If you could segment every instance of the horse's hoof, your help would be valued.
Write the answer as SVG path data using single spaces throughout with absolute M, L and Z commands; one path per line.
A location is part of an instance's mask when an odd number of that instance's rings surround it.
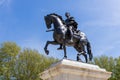
M 67 55 L 66 57 L 65 55 L 63 59 L 67 59 Z
M 78 62 L 82 62 L 82 60 L 81 59 L 77 59 Z
M 92 61 L 92 58 L 89 58 L 89 61 Z
M 47 50 L 44 52 L 48 55 L 49 55 L 49 51 Z
M 63 50 L 63 48 L 57 48 L 57 50 Z

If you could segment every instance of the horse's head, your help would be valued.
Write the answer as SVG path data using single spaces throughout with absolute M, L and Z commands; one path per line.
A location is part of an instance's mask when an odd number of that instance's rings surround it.
M 53 13 L 51 14 L 50 14 L 46 16 L 44 16 L 44 17 L 46 24 L 46 25 L 48 29 L 51 28 L 51 25 L 53 22 L 54 26 L 55 27 L 59 27 L 63 25 L 64 23 L 64 21 L 60 15 Z
M 46 15 L 48 16 L 44 16 L 45 22 L 48 29 L 51 28 L 52 20 L 51 15 Z

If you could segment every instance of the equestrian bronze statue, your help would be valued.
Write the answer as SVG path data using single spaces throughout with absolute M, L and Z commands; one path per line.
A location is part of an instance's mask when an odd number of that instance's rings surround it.
M 66 18 L 65 22 L 60 15 L 53 13 L 54 14 L 49 14 L 45 16 L 44 17 L 47 29 L 48 29 L 47 32 L 53 31 L 53 37 L 54 41 L 47 41 L 45 46 L 44 48 L 45 52 L 48 56 L 49 52 L 49 50 L 47 48 L 49 44 L 55 45 L 59 45 L 61 46 L 57 49 L 60 50 L 58 49 L 64 50 L 64 58 L 67 58 L 66 46 L 73 46 L 76 50 L 78 52 L 77 57 L 77 61 L 78 61 L 82 60 L 80 59 L 80 55 L 83 55 L 85 58 L 86 64 L 88 61 L 87 55 L 88 53 L 89 57 L 90 62 L 91 61 L 93 57 L 91 49 L 90 43 L 87 38 L 85 34 L 86 33 L 84 33 L 79 30 L 77 30 L 77 22 L 74 22 L 76 21 L 72 18 L 74 17 L 70 17 L 70 14 L 66 13 L 67 20 Z M 50 30 L 50 29 L 52 26 L 53 23 L 53 29 Z M 87 54 L 86 53 L 87 51 Z

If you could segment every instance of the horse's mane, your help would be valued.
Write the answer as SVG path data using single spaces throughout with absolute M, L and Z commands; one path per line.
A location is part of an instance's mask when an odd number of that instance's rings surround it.
M 63 23 L 64 25 L 65 23 L 63 19 L 62 16 L 59 15 L 55 13 L 51 13 L 50 15 L 54 15 L 60 18 L 60 19 Z

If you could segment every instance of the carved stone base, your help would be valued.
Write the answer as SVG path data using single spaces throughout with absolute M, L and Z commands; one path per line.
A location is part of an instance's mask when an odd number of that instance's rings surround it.
M 80 62 L 69 60 L 64 59 L 60 61 L 59 62 L 52 65 L 51 66 L 50 68 L 45 71 L 41 73 L 40 74 L 40 78 L 44 80 L 106 80 L 111 76 L 111 72 L 107 72 L 105 69 L 101 69 L 100 67 L 96 65 L 88 64 Z

